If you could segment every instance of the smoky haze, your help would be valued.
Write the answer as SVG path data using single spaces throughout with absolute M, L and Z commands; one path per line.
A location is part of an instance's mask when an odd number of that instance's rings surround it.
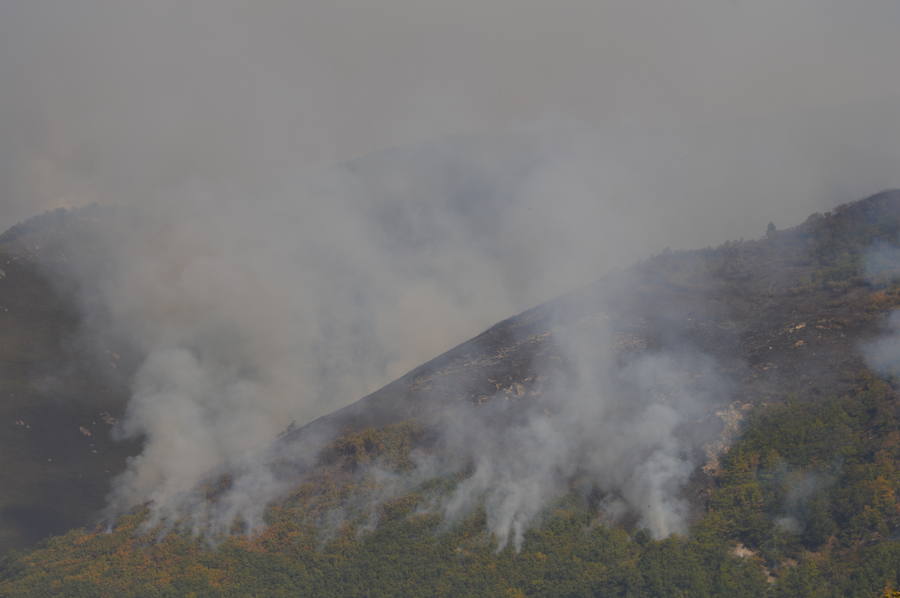
M 855 6 L 835 1 L 759 2 L 400 2 L 5 2 L 0 9 L 0 228 L 46 209 L 97 203 L 122 206 L 104 230 L 70 249 L 80 299 L 97 334 L 116 336 L 143 356 L 120 435 L 145 438 L 145 448 L 114 487 L 112 505 L 123 508 L 152 498 L 161 509 L 182 504 L 180 497 L 216 465 L 239 464 L 249 449 L 265 445 L 293 419 L 300 423 L 344 405 L 492 323 L 666 247 L 687 248 L 762 234 L 768 221 L 784 226 L 835 204 L 900 184 L 900 80 L 895 76 L 900 8 L 890 0 Z M 540 499 L 513 513 L 498 502 L 496 534 L 515 541 Z M 661 455 L 677 459 L 665 484 L 679 486 L 684 448 L 674 441 Z M 681 528 L 683 519 L 642 514 L 659 535 Z M 667 494 L 653 505 L 679 510 Z M 554 462 L 535 488 L 557 476 Z M 678 425 L 661 420 L 662 438 Z M 614 482 L 627 495 L 628 480 Z
M 262 195 L 272 166 L 339 162 L 378 150 L 453 135 L 503 135 L 526 127 L 558 127 L 561 122 L 598 135 L 598 154 L 586 157 L 595 167 L 613 168 L 627 184 L 616 192 L 622 201 L 649 201 L 664 188 L 666 201 L 692 213 L 663 240 L 665 244 L 756 234 L 770 220 L 794 222 L 815 209 L 897 185 L 899 84 L 894 74 L 900 44 L 894 34 L 900 11 L 894 1 L 875 0 L 856 7 L 837 0 L 645 2 L 454 2 L 253 2 L 215 1 L 131 3 L 12 0 L 0 6 L 0 79 L 3 83 L 0 223 L 9 225 L 46 207 L 96 200 L 113 201 L 205 180 L 244 181 Z M 719 225 L 728 232 L 704 232 Z

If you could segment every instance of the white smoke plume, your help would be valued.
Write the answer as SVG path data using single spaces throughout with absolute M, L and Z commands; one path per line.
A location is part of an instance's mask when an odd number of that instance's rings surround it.
M 526 531 L 550 504 L 574 491 L 603 497 L 598 509 L 604 517 L 613 521 L 621 515 L 637 516 L 636 524 L 658 538 L 686 532 L 691 512 L 690 502 L 683 491 L 702 461 L 702 445 L 711 440 L 713 431 L 699 432 L 699 424 L 713 407 L 729 401 L 729 384 L 717 372 L 714 360 L 689 349 L 655 351 L 632 358 L 623 366 L 612 351 L 613 335 L 602 325 L 585 329 L 558 329 L 553 332 L 566 360 L 575 367 L 564 375 L 547 370 L 548 364 L 536 366 L 545 378 L 539 395 L 512 399 L 502 393 L 481 407 L 469 406 L 441 415 L 442 453 L 453 455 L 474 467 L 441 507 L 452 521 L 484 504 L 488 526 L 502 548 L 511 542 L 518 551 Z
M 583 271 L 600 272 L 615 249 L 597 255 L 581 251 L 605 221 L 583 217 L 604 203 L 583 193 L 565 194 L 552 204 L 542 201 L 561 165 L 546 156 L 546 139 L 522 136 L 516 150 L 489 157 L 459 142 L 314 173 L 290 174 L 253 203 L 228 188 L 215 193 L 191 189 L 97 214 L 87 233 L 70 237 L 63 274 L 77 288 L 93 331 L 126 345 L 140 358 L 126 415 L 116 430 L 122 438 L 142 439 L 145 447 L 115 484 L 109 510 L 113 514 L 151 500 L 154 523 L 188 518 L 198 528 L 228 529 L 235 517 L 251 527 L 260 525 L 263 507 L 289 487 L 270 467 L 287 456 L 267 454 L 267 446 L 291 422 L 303 423 L 347 404 L 503 316 L 523 308 L 523 298 L 537 298 Z M 648 356 L 617 373 L 609 333 L 601 327 L 589 339 L 565 328 L 554 331 L 555 342 L 576 373 L 564 383 L 548 373 L 546 396 L 528 411 L 528 417 L 503 434 L 461 438 L 483 427 L 482 413 L 463 410 L 440 423 L 450 452 L 462 460 L 434 471 L 438 476 L 475 461 L 476 471 L 444 508 L 451 518 L 483 499 L 487 502 L 490 527 L 502 544 L 519 545 L 525 528 L 577 473 L 591 478 L 611 501 L 621 501 L 640 514 L 642 524 L 659 536 L 685 529 L 686 505 L 678 495 L 695 467 L 701 438 L 677 433 L 714 403 L 710 397 L 725 386 L 699 361 L 693 365 L 667 354 Z M 197 483 L 227 473 L 232 483 L 214 505 L 205 500 Z M 319 441 L 292 450 L 291 459 L 313 458 Z M 705 383 L 687 390 L 691 372 L 702 372 Z M 571 173 L 553 185 L 579 187 Z M 609 229 L 608 243 L 620 243 L 622 237 Z M 562 274 L 552 266 L 565 262 Z
M 398 472 L 385 471 L 377 464 L 362 469 L 374 490 L 363 498 L 337 508 L 323 524 L 330 530 L 350 520 L 367 528 L 377 523 L 378 506 L 384 501 L 429 487 L 431 481 L 440 480 L 438 494 L 426 491 L 422 511 L 441 513 L 449 526 L 483 508 L 487 527 L 500 551 L 509 546 L 519 551 L 529 528 L 538 523 L 549 507 L 568 497 L 582 498 L 605 522 L 630 523 L 658 538 L 687 531 L 695 508 L 687 487 L 705 457 L 705 445 L 716 437 L 720 428 L 710 424 L 713 410 L 731 400 L 731 384 L 721 375 L 719 363 L 681 341 L 634 355 L 622 355 L 614 349 L 616 336 L 604 318 L 592 317 L 552 328 L 554 351 L 536 359 L 525 381 L 474 402 L 446 399 L 420 417 L 431 439 L 429 447 L 412 453 L 413 468 Z M 446 480 L 458 481 L 448 492 Z
M 781 514 L 776 517 L 775 524 L 779 529 L 792 534 L 798 534 L 803 532 L 805 525 L 806 514 L 809 504 L 816 494 L 836 483 L 836 476 L 832 473 L 816 471 L 790 471 L 782 467 L 776 473 L 783 477 L 784 494 Z
M 881 335 L 863 346 L 863 353 L 869 366 L 874 370 L 884 375 L 891 376 L 900 375 L 900 311 L 894 311 L 889 315 L 885 324 L 885 329 Z
M 10 224 L 46 208 L 97 203 L 119 207 L 90 238 L 69 246 L 69 275 L 76 281 L 91 335 L 127 344 L 141 362 L 120 434 L 146 440 L 112 494 L 115 509 L 152 499 L 160 517 L 181 513 L 195 483 L 220 466 L 241 473 L 221 509 L 250 518 L 278 481 L 248 463 L 247 451 L 264 449 L 292 420 L 301 423 L 348 403 L 494 322 L 668 246 L 684 249 L 762 233 L 767 222 L 796 222 L 812 211 L 900 184 L 896 167 L 900 152 L 895 1 L 876 1 L 863 7 L 835 1 L 638 3 L 622 0 L 595 2 L 454 2 L 443 6 L 409 1 L 268 3 L 217 1 L 130 3 L 9 1 L 0 6 L 0 132 L 0 224 Z M 633 413 L 617 403 L 618 386 L 639 385 L 645 363 L 606 378 L 565 390 L 575 398 L 549 420 L 536 415 L 511 433 L 528 446 L 542 447 L 535 468 L 487 493 L 492 528 L 501 540 L 519 542 L 522 530 L 573 467 L 590 472 L 603 489 L 617 488 L 625 501 L 650 496 L 641 521 L 659 535 L 684 528 L 683 505 L 675 498 L 689 470 L 691 441 L 677 433 L 693 409 L 671 409 L 669 402 L 638 403 Z M 594 452 L 569 442 L 568 430 L 621 407 L 635 436 L 599 427 Z M 654 357 L 653 375 L 666 371 L 678 405 L 705 404 L 716 384 L 684 391 L 683 365 L 665 354 Z M 511 476 L 523 463 L 493 456 L 477 466 L 472 491 L 497 472 Z M 608 365 L 608 358 L 592 350 L 593 361 Z
M 880 374 L 888 376 L 900 376 L 900 311 L 894 310 L 888 315 L 879 336 L 862 345 L 862 352 L 868 366 Z M 882 286 L 895 283 L 900 279 L 900 248 L 895 243 L 877 242 L 864 253 L 862 261 L 863 274 L 870 283 L 876 286 Z

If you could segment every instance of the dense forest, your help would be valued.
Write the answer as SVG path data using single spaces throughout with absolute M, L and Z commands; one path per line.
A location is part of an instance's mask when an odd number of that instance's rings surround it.
M 336 449 L 348 456 L 296 489 L 293 497 L 267 512 L 268 527 L 258 536 L 233 535 L 214 547 L 189 533 L 136 532 L 143 516 L 140 511 L 120 521 L 114 530 L 77 530 L 50 540 L 33 552 L 7 555 L 3 563 L 3 596 L 290 596 L 470 596 L 876 596 L 900 586 L 900 471 L 900 421 L 897 416 L 898 393 L 883 381 L 862 374 L 853 393 L 821 400 L 815 408 L 795 398 L 751 416 L 741 437 L 729 451 L 705 500 L 706 509 L 687 535 L 653 541 L 644 531 L 606 526 L 580 497 L 569 496 L 547 512 L 539 526 L 529 531 L 521 551 L 495 549 L 480 513 L 448 529 L 435 514 L 417 514 L 417 505 L 438 488 L 433 485 L 380 505 L 380 521 L 376 529 L 365 529 L 366 520 L 349 518 L 331 531 L 316 525 L 317 518 L 367 482 L 348 474 L 357 460 L 386 456 L 399 467 L 416 431 L 410 427 L 364 432 L 341 440 Z

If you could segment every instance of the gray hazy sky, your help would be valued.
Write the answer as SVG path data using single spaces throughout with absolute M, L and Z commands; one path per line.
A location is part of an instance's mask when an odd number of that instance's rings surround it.
M 275 166 L 334 163 L 384 149 L 459 134 L 497 135 L 534 127 L 594 133 L 598 160 L 624 146 L 633 157 L 622 168 L 666 171 L 666 187 L 697 198 L 706 189 L 719 195 L 725 182 L 697 185 L 720 160 L 729 165 L 730 188 L 740 188 L 760 206 L 745 210 L 766 221 L 780 215 L 792 222 L 811 211 L 900 183 L 900 66 L 900 4 L 893 0 L 869 0 L 858 3 L 827 0 L 542 1 L 426 0 L 193 1 L 5 0 L 0 8 L 0 229 L 47 207 L 110 199 L 205 179 L 252 181 Z M 752 233 L 741 208 L 734 208 L 722 238 Z M 669 149 L 641 162 L 660 138 Z M 716 210 L 711 200 L 694 208 Z

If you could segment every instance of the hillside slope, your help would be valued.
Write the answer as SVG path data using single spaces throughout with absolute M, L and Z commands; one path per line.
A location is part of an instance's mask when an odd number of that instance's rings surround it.
M 0 595 L 235 595 L 396 595 L 623 596 L 678 595 L 871 596 L 900 587 L 900 403 L 893 379 L 871 369 L 862 348 L 886 334 L 886 316 L 900 303 L 900 265 L 892 260 L 900 236 L 900 192 L 884 192 L 755 241 L 729 243 L 714 249 L 663 254 L 505 321 L 350 406 L 281 435 L 265 464 L 285 481 L 260 530 L 221 538 L 212 546 L 186 529 L 156 526 L 151 505 L 122 518 L 111 533 L 88 528 L 54 538 L 36 551 L 9 556 L 0 568 Z M 530 413 L 554 410 L 556 397 L 583 390 L 570 381 L 580 375 L 571 333 L 610 342 L 612 368 L 625 370 L 646 355 L 695 353 L 714 357 L 715 375 L 729 382 L 716 387 L 715 398 L 682 422 L 673 435 L 708 439 L 681 452 L 704 451 L 680 492 L 691 506 L 687 533 L 651 534 L 635 512 L 612 515 L 613 486 L 592 486 L 578 467 L 528 526 L 520 546 L 498 544 L 492 532 L 490 503 L 464 512 L 447 524 L 447 508 L 433 508 L 477 473 L 481 440 L 462 467 L 419 476 L 423 462 L 449 448 L 466 448 L 448 442 L 448 418 L 478 417 L 488 422 L 478 433 L 504 438 L 518 432 Z M 227 476 L 211 480 L 202 497 L 211 505 L 226 501 L 241 479 Z M 642 400 L 640 388 L 615 408 L 626 411 Z M 700 366 L 688 366 L 691 381 L 703 376 Z M 675 400 L 663 389 L 659 404 Z
M 645 351 L 671 343 L 688 344 L 723 358 L 723 366 L 734 371 L 744 388 L 737 394 L 756 403 L 800 392 L 810 396 L 843 392 L 863 365 L 857 344 L 877 333 L 884 314 L 894 305 L 892 295 L 864 278 L 862 262 L 865 250 L 879 243 L 895 243 L 900 229 L 900 191 L 888 191 L 836 209 L 834 213 L 813 215 L 803 224 L 756 241 L 727 243 L 715 249 L 663 254 L 502 322 L 469 341 L 428 362 L 367 397 L 307 427 L 328 426 L 355 429 L 400 421 L 451 399 L 477 402 L 480 397 L 494 397 L 498 389 L 514 392 L 514 386 L 534 374 L 528 369 L 536 354 L 553 350 L 553 329 L 562 326 L 576 326 L 600 315 L 609 317 L 620 342 Z M 303 432 L 295 431 L 285 437 L 289 441 Z
M 42 538 L 92 521 L 104 504 L 110 479 L 124 468 L 126 457 L 136 451 L 134 443 L 114 443 L 110 437 L 111 424 L 122 414 L 127 396 L 127 366 L 113 348 L 83 347 L 80 331 L 82 325 L 78 305 L 48 277 L 41 264 L 48 239 L 58 236 L 71 217 L 60 211 L 39 217 L 0 236 L 0 490 L 0 551 L 29 545 Z

